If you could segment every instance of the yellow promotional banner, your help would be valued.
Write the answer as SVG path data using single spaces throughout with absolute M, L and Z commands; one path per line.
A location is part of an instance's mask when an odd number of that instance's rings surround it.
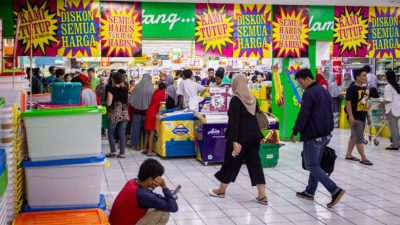
M 400 7 L 370 7 L 369 12 L 369 58 L 400 58 Z
M 235 40 L 234 49 L 234 57 L 240 58 L 242 57 L 247 58 L 251 57 L 260 58 L 271 58 L 271 5 L 240 4 L 234 4 L 234 42 Z
M 141 2 L 135 2 L 127 3 L 119 2 L 102 2 L 101 5 L 102 12 L 101 27 L 101 31 L 102 57 L 136 57 L 141 56 L 142 50 L 142 17 Z
M 57 55 L 69 57 L 100 57 L 100 0 L 58 0 L 57 4 L 58 30 L 58 34 L 59 46 Z

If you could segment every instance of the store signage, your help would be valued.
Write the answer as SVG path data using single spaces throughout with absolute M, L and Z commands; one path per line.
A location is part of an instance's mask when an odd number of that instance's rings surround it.
M 17 50 L 16 54 L 19 56 L 28 55 L 30 51 L 31 41 L 32 39 L 32 56 L 57 56 L 57 48 L 58 42 L 57 37 L 57 2 L 49 0 L 38 0 L 36 1 L 14 1 L 13 7 L 15 16 L 21 15 L 18 37 Z
M 299 83 L 295 78 L 296 73 L 300 70 L 300 65 L 296 63 L 297 64 L 295 64 L 286 70 L 286 72 L 290 86 L 293 92 L 294 96 L 293 101 L 295 106 L 301 106 L 302 97 L 304 92 L 303 88 L 301 87 Z
M 293 58 L 308 57 L 309 35 L 309 18 L 308 7 L 298 6 L 282 6 L 278 5 L 273 7 L 274 14 L 273 29 L 272 39 L 273 41 L 273 56 L 277 58 Z
M 180 136 L 182 136 L 188 133 L 189 131 L 189 129 L 185 126 L 182 124 L 178 124 L 172 131 L 173 134 Z
M 142 12 L 143 34 L 143 38 L 185 38 L 192 39 L 194 38 L 195 16 L 195 3 L 175 3 L 143 2 L 142 5 L 143 9 Z
M 370 47 L 369 56 L 371 58 L 400 58 L 400 7 L 370 7 L 369 16 L 369 43 Z
M 280 75 L 279 63 L 277 62 L 276 62 L 272 69 L 272 77 L 275 89 L 275 94 L 274 98 L 277 105 L 280 107 L 282 106 L 284 102 L 283 93 L 283 87 Z
M 57 32 L 59 41 L 58 56 L 77 57 L 100 57 L 100 4 L 99 0 L 76 0 L 72 1 L 58 0 L 57 5 L 58 30 Z
M 234 33 L 233 10 L 234 5 L 230 4 L 204 4 L 196 4 L 196 15 L 195 38 L 195 45 L 196 55 L 201 56 L 216 56 L 233 57 L 233 47 L 234 43 L 233 38 Z
M 271 5 L 238 4 L 234 4 L 234 39 L 235 43 L 234 48 L 234 57 L 239 58 L 243 57 L 246 58 L 252 57 L 259 58 L 271 58 Z
M 309 6 L 309 28 L 310 26 L 309 32 L 310 40 L 327 40 L 331 41 L 333 36 L 334 18 L 334 7 L 332 6 Z
M 336 6 L 335 9 L 334 16 L 335 16 L 333 40 L 333 57 L 366 57 L 367 53 L 368 43 L 368 30 L 369 8 L 367 7 Z
M 102 57 L 136 57 L 141 56 L 142 50 L 142 22 L 141 3 L 139 2 L 126 3 L 114 2 L 102 2 L 101 5 L 102 12 L 101 27 L 101 39 Z

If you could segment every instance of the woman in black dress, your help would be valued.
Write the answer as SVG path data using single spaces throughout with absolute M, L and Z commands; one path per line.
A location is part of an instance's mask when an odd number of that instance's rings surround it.
M 265 179 L 259 155 L 258 153 L 262 136 L 255 114 L 259 110 L 256 104 L 256 99 L 251 93 L 247 84 L 247 79 L 243 74 L 233 75 L 232 85 L 232 89 L 234 96 L 230 101 L 228 113 L 229 118 L 227 131 L 226 133 L 227 141 L 224 162 L 220 170 L 214 176 L 221 182 L 219 188 L 215 189 L 209 191 L 209 194 L 214 197 L 225 198 L 225 192 L 230 182 L 234 182 L 240 170 L 243 161 L 245 162 L 248 169 L 252 185 L 253 186 L 257 186 L 258 194 L 256 201 L 262 204 L 268 204 L 267 198 L 265 192 Z

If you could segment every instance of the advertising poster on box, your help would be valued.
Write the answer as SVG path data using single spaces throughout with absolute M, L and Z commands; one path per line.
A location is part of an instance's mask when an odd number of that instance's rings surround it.
M 61 0 L 57 0 L 57 13 L 58 23 L 57 38 L 59 41 L 58 56 L 75 57 L 100 57 L 101 46 L 100 45 L 100 0 L 71 0 L 67 1 Z
M 117 2 L 102 2 L 101 5 L 102 14 L 101 21 L 101 39 L 102 57 L 140 57 L 142 53 L 142 11 L 140 2 L 131 2 L 127 3 Z
M 369 44 L 370 48 L 369 53 L 369 58 L 400 58 L 400 7 L 370 7 L 369 16 Z
M 233 50 L 234 40 L 233 42 L 234 30 L 233 11 L 234 5 L 232 4 L 207 4 L 200 3 L 196 4 L 195 47 L 196 55 L 201 56 L 216 56 L 233 57 Z
M 240 4 L 234 4 L 234 39 L 235 43 L 234 48 L 234 58 L 247 58 L 251 57 L 258 58 L 270 58 L 271 56 L 271 5 Z
M 209 89 L 210 95 L 210 111 L 213 112 L 227 112 L 229 106 L 230 100 L 232 97 L 232 92 L 231 88 L 223 87 L 210 87 L 210 91 Z
M 333 51 L 333 57 L 366 57 L 368 48 L 368 29 L 369 9 L 370 8 L 366 7 L 339 6 L 335 7 L 334 16 Z
M 31 39 L 32 41 L 32 56 L 56 56 L 58 43 L 57 34 L 57 1 L 49 0 L 27 0 L 25 1 L 14 1 L 13 10 L 14 10 L 15 20 L 17 20 L 17 16 L 20 15 L 20 23 L 18 35 L 17 52 L 17 56 L 25 56 L 30 54 Z M 32 33 L 31 30 L 31 22 L 32 24 Z
M 273 44 L 273 56 L 276 58 L 295 58 L 308 57 L 309 39 L 309 14 L 308 7 L 300 6 L 292 6 L 274 5 L 273 10 L 274 14 L 272 38 Z

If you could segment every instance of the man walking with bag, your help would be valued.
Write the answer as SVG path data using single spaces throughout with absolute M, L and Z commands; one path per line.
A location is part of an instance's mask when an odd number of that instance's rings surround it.
M 294 76 L 301 86 L 305 91 L 303 95 L 300 111 L 297 118 L 296 123 L 293 129 L 293 134 L 291 137 L 291 141 L 295 144 L 297 134 L 300 133 L 300 141 L 303 141 L 303 152 L 306 169 L 310 171 L 308 184 L 304 192 L 296 192 L 296 196 L 309 200 L 314 200 L 314 196 L 319 182 L 332 194 L 332 201 L 327 204 L 328 209 L 334 207 L 344 195 L 345 191 L 337 186 L 335 182 L 331 180 L 324 170 L 321 167 L 321 160 L 326 147 L 330 140 L 333 127 L 332 99 L 329 92 L 315 82 L 311 72 L 309 69 L 302 69 Z

